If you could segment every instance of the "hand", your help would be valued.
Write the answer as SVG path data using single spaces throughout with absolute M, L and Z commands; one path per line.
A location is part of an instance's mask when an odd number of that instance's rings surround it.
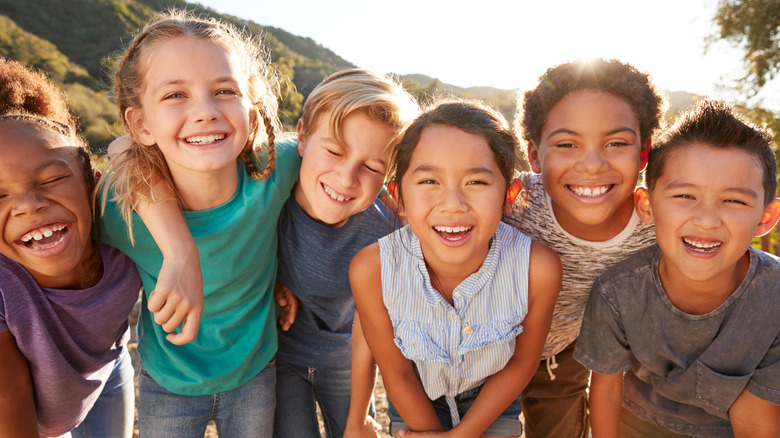
M 297 299 L 291 291 L 284 285 L 277 281 L 274 290 L 274 297 L 281 309 L 279 321 L 282 331 L 287 331 L 294 321 L 297 314 L 299 304 Z
M 165 258 L 159 274 L 157 283 L 148 300 L 148 308 L 154 315 L 155 322 L 162 326 L 163 330 L 169 333 L 166 337 L 168 341 L 176 345 L 181 345 L 192 341 L 197 337 L 199 324 L 203 309 L 203 283 L 197 251 L 189 257 L 181 258 Z M 181 323 L 182 329 L 180 333 L 173 333 Z
M 371 416 L 366 415 L 363 423 L 358 425 L 347 423 L 343 437 L 346 438 L 381 438 L 384 436 L 381 434 L 382 428 Z

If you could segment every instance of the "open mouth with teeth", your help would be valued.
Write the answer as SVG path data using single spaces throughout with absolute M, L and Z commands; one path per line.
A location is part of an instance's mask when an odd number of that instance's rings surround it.
M 449 241 L 458 241 L 464 238 L 470 234 L 473 228 L 474 227 L 458 226 L 453 227 L 447 226 L 433 226 L 434 229 L 440 236 Z
M 323 184 L 322 186 L 324 191 L 330 198 L 339 202 L 344 202 L 349 201 L 356 198 L 353 197 L 348 197 L 341 194 L 337 192 L 328 186 Z
M 603 195 L 610 191 L 616 185 L 612 184 L 613 185 L 589 186 L 582 186 L 566 185 L 566 188 L 571 191 L 578 196 L 585 197 L 590 197 L 595 198 Z
M 701 241 L 688 238 L 682 238 L 683 242 L 686 247 L 692 251 L 700 253 L 707 254 L 712 253 L 718 250 L 722 244 L 722 242 L 716 241 Z
M 31 249 L 38 250 L 47 249 L 55 246 L 62 241 L 70 229 L 64 224 L 51 224 L 28 232 L 21 237 L 18 242 L 21 246 Z
M 186 143 L 194 145 L 206 145 L 214 143 L 222 140 L 226 138 L 226 134 L 217 134 L 219 135 L 197 136 L 189 137 L 185 139 Z

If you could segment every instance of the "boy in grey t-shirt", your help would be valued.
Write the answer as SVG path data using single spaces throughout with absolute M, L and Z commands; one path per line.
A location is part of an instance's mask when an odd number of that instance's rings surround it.
M 780 259 L 749 247 L 752 239 L 771 230 L 780 216 L 780 200 L 775 198 L 777 166 L 768 134 L 742 121 L 728 105 L 707 100 L 686 114 L 650 154 L 645 188 L 636 190 L 636 211 L 645 223 L 654 223 L 658 246 L 650 248 L 606 271 L 596 282 L 589 300 L 574 357 L 593 371 L 591 390 L 591 423 L 594 437 L 698 436 L 717 437 L 747 436 L 776 438 L 780 432 L 780 309 L 775 304 L 780 298 Z

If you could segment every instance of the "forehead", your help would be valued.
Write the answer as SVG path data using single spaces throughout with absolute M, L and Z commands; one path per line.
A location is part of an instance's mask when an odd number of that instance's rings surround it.
M 0 125 L 0 156 L 3 157 L 0 164 L 6 171 L 27 168 L 48 160 L 62 160 L 65 164 L 73 165 L 77 163 L 77 153 L 78 147 L 73 138 L 56 132 L 40 124 L 30 121 L 2 121 Z
M 763 175 L 759 160 L 754 153 L 735 147 L 717 147 L 702 143 L 696 143 L 683 146 L 669 152 L 658 179 L 658 183 L 694 183 L 714 189 L 726 187 L 749 187 L 763 194 Z
M 208 80 L 215 76 L 247 78 L 246 74 L 241 67 L 238 56 L 232 51 L 209 39 L 188 35 L 183 35 L 157 40 L 147 48 L 143 64 L 145 69 L 146 82 L 153 81 L 158 83 L 147 83 L 152 87 L 163 81 L 171 81 L 186 78 L 194 79 L 200 77 Z
M 603 129 L 611 129 L 616 125 L 638 126 L 639 120 L 630 104 L 623 99 L 609 93 L 590 91 L 578 91 L 565 96 L 550 109 L 544 125 L 543 130 L 555 129 L 562 126 L 582 127 L 578 129 L 605 127 Z
M 416 161 L 427 161 L 432 162 L 437 166 L 465 166 L 469 168 L 473 167 L 498 168 L 494 154 L 490 147 L 486 138 L 480 135 L 470 133 L 451 126 L 435 124 L 425 127 L 422 131 L 417 145 L 412 153 L 411 161 L 413 166 Z

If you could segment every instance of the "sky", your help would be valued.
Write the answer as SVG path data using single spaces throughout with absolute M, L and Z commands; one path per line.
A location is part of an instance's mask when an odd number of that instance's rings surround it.
M 682 91 L 732 101 L 739 97 L 722 86 L 742 74 L 742 52 L 722 40 L 712 44 L 705 55 L 705 38 L 715 32 L 712 20 L 718 0 L 470 0 L 397 0 L 380 2 L 369 0 L 197 0 L 215 10 L 310 38 L 357 66 L 377 72 L 402 74 L 421 73 L 461 87 L 491 86 L 503 89 L 531 88 L 547 68 L 572 59 L 593 57 L 618 58 L 653 76 L 657 85 L 668 91 Z M 774 80 L 759 96 L 763 107 L 780 112 L 780 81 Z

